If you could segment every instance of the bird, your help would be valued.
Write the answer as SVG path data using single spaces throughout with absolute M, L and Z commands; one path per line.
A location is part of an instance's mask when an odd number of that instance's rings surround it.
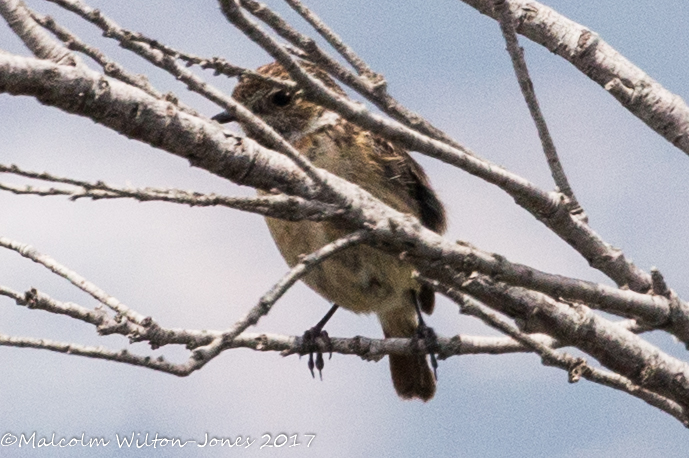
M 392 208 L 414 216 L 427 228 L 441 234 L 446 230 L 446 213 L 425 172 L 404 148 L 350 122 L 336 113 L 310 101 L 299 87 L 287 89 L 247 75 L 241 76 L 232 94 L 233 98 L 263 120 L 316 166 L 356 184 Z M 364 244 L 350 247 L 320 263 L 302 279 L 311 289 L 335 305 L 318 325 L 305 333 L 305 337 L 320 333 L 323 326 L 338 306 L 356 313 L 373 313 L 377 315 L 385 337 L 412 338 L 424 334 L 421 311 L 430 314 L 434 307 L 434 290 L 413 279 L 414 266 L 398 257 Z M 267 217 L 266 222 L 276 245 L 289 266 L 294 266 L 302 257 L 350 233 L 352 229 L 333 221 L 288 221 Z M 388 355 L 394 389 L 401 398 L 429 401 L 436 392 L 435 359 L 432 352 L 433 372 L 425 354 Z M 340 96 L 347 96 L 324 70 L 309 62 L 301 61 L 300 66 Z M 281 64 L 274 62 L 257 68 L 257 74 L 292 83 L 289 74 Z M 262 143 L 249 124 L 239 123 L 247 135 Z M 226 111 L 213 118 L 220 123 L 233 121 Z M 318 370 L 322 369 L 322 356 L 319 351 Z M 424 328 L 434 336 L 431 328 Z M 309 366 L 313 374 L 312 358 Z

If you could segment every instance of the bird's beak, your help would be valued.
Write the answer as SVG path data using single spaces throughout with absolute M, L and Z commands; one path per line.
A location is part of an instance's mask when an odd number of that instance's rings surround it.
M 236 121 L 236 118 L 232 115 L 226 111 L 224 111 L 212 117 L 211 119 L 221 124 L 224 124 Z

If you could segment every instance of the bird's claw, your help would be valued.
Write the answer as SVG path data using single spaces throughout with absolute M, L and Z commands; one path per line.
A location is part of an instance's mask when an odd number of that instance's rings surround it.
M 309 353 L 308 367 L 313 378 L 315 378 L 314 368 L 318 370 L 320 379 L 322 380 L 322 371 L 324 367 L 324 362 L 323 353 L 320 349 L 317 340 L 319 337 L 324 342 L 331 359 L 332 357 L 332 343 L 327 332 L 316 327 L 314 327 L 305 332 L 302 338 L 302 346 L 304 350 L 303 354 Z M 314 362 L 314 352 L 316 357 Z
M 418 342 L 423 341 L 425 349 L 427 350 L 430 357 L 431 365 L 436 380 L 438 379 L 437 374 L 438 363 L 437 362 L 436 354 L 439 353 L 440 347 L 437 336 L 434 330 L 422 322 L 417 328 L 416 335 L 412 338 L 414 339 L 416 348 L 418 348 Z

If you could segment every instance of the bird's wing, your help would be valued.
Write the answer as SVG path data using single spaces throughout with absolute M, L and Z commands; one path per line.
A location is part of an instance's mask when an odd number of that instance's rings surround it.
M 380 163 L 386 177 L 393 186 L 398 186 L 410 197 L 418 211 L 417 215 L 424 226 L 438 233 L 443 233 L 446 228 L 446 215 L 443 205 L 432 188 L 427 176 L 422 168 L 409 154 L 406 150 L 380 137 L 373 135 L 374 147 L 374 159 Z
M 400 187 L 411 199 L 417 211 L 417 216 L 425 227 L 439 233 L 443 233 L 446 228 L 446 215 L 443 205 L 430 185 L 428 178 L 420 165 L 411 157 L 407 151 L 380 137 L 373 136 L 375 155 L 383 169 L 385 175 L 394 187 Z M 434 309 L 435 299 L 435 293 L 430 287 L 422 285 L 416 297 L 421 310 L 430 315 Z

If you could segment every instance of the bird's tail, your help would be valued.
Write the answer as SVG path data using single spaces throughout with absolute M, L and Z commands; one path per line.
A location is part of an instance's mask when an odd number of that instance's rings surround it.
M 389 355 L 390 367 L 393 384 L 398 395 L 404 399 L 410 399 L 417 398 L 427 402 L 434 396 L 436 389 L 435 378 L 427 361 L 426 355 Z M 386 338 L 391 337 L 413 337 L 418 327 L 418 321 L 413 307 L 410 314 L 407 310 L 398 310 L 384 314 L 378 314 Z

